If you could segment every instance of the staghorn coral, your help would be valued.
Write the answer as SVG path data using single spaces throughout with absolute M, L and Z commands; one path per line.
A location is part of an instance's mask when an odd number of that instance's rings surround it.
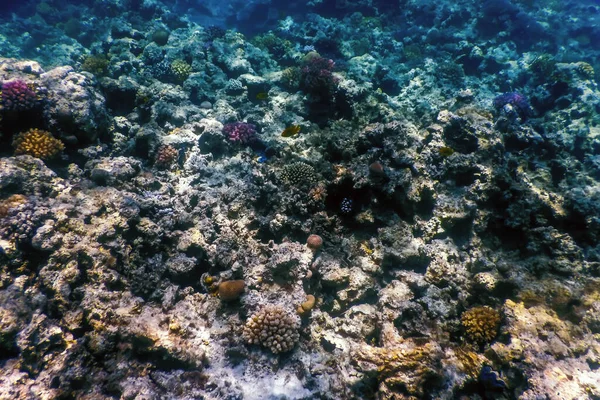
M 267 306 L 250 317 L 243 329 L 242 338 L 249 344 L 256 344 L 268 348 L 274 353 L 286 352 L 291 350 L 299 340 L 298 325 L 298 321 L 291 313 L 279 306 Z
M 302 186 L 306 184 L 312 185 L 316 182 L 317 178 L 315 171 L 313 167 L 303 162 L 296 162 L 296 163 L 285 165 L 282 170 L 281 175 L 281 179 L 290 184 L 294 186 Z
M 15 154 L 20 155 L 24 154 L 45 160 L 55 157 L 64 149 L 64 145 L 60 140 L 53 137 L 52 134 L 46 131 L 34 128 L 15 136 L 13 140 L 13 146 L 15 149 Z
M 479 307 L 474 307 L 464 312 L 461 316 L 461 322 L 467 336 L 471 340 L 479 344 L 483 344 L 491 342 L 496 337 L 500 323 L 500 316 L 498 312 L 490 307 L 486 306 Z

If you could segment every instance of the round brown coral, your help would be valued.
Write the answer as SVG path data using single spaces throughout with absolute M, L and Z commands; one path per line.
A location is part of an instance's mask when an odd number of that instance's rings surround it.
M 46 131 L 34 128 L 16 135 L 12 142 L 16 155 L 20 155 L 24 154 L 45 160 L 50 159 L 56 156 L 64 149 L 64 145 L 60 140 L 53 137 L 52 134 Z
M 173 164 L 177 159 L 179 153 L 177 149 L 170 145 L 162 145 L 158 150 L 155 157 L 155 165 L 160 168 L 167 168 Z
M 480 307 L 474 307 L 464 312 L 461 317 L 461 321 L 466 334 L 469 339 L 480 344 L 489 343 L 496 337 L 500 323 L 500 316 L 498 312 L 490 307 L 486 306 L 482 306 Z
M 245 280 L 231 280 L 229 281 L 225 281 L 220 283 L 218 287 L 218 294 L 221 300 L 226 301 L 230 301 L 237 300 L 245 289 Z
M 313 167 L 303 162 L 297 162 L 292 164 L 286 165 L 283 168 L 281 172 L 281 177 L 283 180 L 291 185 L 296 186 L 308 185 L 311 186 L 317 181 L 317 176 L 315 171 Z

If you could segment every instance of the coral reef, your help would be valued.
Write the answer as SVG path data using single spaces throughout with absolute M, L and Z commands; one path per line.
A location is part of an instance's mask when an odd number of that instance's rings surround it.
M 578 399 L 599 399 L 600 331 L 600 172 L 599 5 L 591 1 L 368 1 L 116 0 L 61 3 L 55 0 L 0 3 L 0 134 L 0 399 L 323 399 Z

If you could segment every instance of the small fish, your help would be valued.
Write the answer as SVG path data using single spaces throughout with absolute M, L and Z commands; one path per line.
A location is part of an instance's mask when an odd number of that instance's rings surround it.
M 456 151 L 450 147 L 443 147 L 439 149 L 439 154 L 443 157 L 448 157 L 452 155 Z
M 254 158 L 254 161 L 260 163 L 265 163 L 268 159 L 265 153 L 261 152 L 260 152 L 256 155 L 258 156 Z
M 281 136 L 284 137 L 291 137 L 296 135 L 300 132 L 301 128 L 299 125 L 292 125 L 287 127 L 282 131 Z
M 266 100 L 270 97 L 269 96 L 267 92 L 261 92 L 256 95 L 256 99 L 261 100 Z

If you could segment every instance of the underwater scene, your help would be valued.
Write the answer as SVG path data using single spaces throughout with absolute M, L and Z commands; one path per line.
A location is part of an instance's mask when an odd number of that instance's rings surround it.
M 600 400 L 600 0 L 2 0 L 0 4 L 0 400 Z

